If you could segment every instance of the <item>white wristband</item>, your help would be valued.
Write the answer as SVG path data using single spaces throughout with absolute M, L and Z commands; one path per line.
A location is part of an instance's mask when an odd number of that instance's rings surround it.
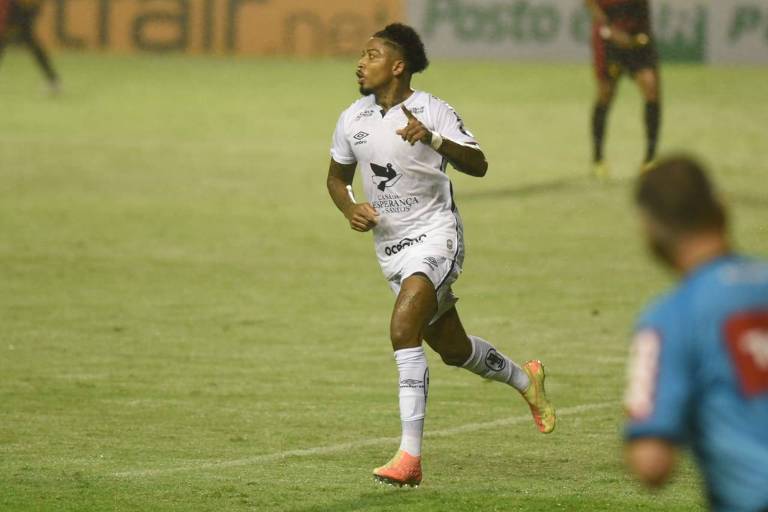
M 430 145 L 435 151 L 439 150 L 439 149 L 443 142 L 443 137 L 438 133 L 433 131 Z

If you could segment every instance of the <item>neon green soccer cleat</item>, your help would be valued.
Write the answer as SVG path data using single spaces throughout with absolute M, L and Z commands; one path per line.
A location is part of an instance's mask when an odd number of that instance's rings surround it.
M 643 174 L 651 170 L 655 167 L 657 163 L 656 160 L 651 160 L 643 163 L 640 168 L 640 174 Z
M 592 175 L 595 178 L 599 180 L 605 180 L 609 179 L 611 174 L 609 166 L 603 161 L 598 161 L 593 164 Z
M 550 433 L 554 430 L 556 423 L 556 416 L 555 409 L 546 396 L 544 384 L 545 378 L 545 372 L 543 364 L 538 360 L 531 360 L 523 365 L 523 369 L 529 377 L 531 384 L 522 394 L 525 399 L 528 403 L 535 422 L 540 432 L 545 434 Z

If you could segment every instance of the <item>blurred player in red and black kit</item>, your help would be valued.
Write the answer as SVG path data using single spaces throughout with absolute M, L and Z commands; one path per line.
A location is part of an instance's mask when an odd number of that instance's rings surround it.
M 647 143 L 643 169 L 647 169 L 655 157 L 661 119 L 658 56 L 652 36 L 649 0 L 585 0 L 593 19 L 592 45 L 598 89 L 597 98 L 592 114 L 592 125 L 594 170 L 596 177 L 605 177 L 610 173 L 604 161 L 603 146 L 606 120 L 616 89 L 617 82 L 624 72 L 628 72 L 638 85 L 645 100 L 645 123 Z
M 9 42 L 17 40 L 28 46 L 46 77 L 51 92 L 56 94 L 59 90 L 59 78 L 52 66 L 48 56 L 34 33 L 34 25 L 43 0 L 0 0 L 0 56 Z

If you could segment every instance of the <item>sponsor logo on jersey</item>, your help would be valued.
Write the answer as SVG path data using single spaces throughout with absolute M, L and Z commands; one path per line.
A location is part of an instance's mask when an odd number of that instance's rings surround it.
M 754 330 L 745 334 L 741 341 L 741 347 L 743 351 L 751 355 L 757 367 L 763 370 L 768 370 L 768 331 L 760 331 Z
M 403 198 L 396 194 L 384 194 L 379 196 L 371 204 L 377 211 L 391 214 L 406 213 L 413 207 L 419 203 L 418 197 L 412 196 Z
M 726 340 L 731 358 L 744 394 L 748 397 L 764 396 L 768 395 L 768 310 L 741 312 L 730 317 L 725 325 Z
M 491 370 L 498 372 L 504 369 L 506 365 L 506 362 L 504 358 L 500 356 L 496 350 L 492 348 L 488 352 L 485 359 L 485 365 Z
M 383 191 L 387 188 L 393 186 L 403 176 L 394 169 L 391 163 L 387 163 L 385 167 L 377 164 L 371 163 L 370 166 L 373 172 L 372 180 L 377 186 L 378 190 Z
M 447 248 L 448 250 L 452 250 L 453 248 L 453 240 L 449 239 L 448 239 L 446 243 Z
M 417 106 L 419 107 L 414 107 L 410 109 L 411 113 L 414 114 L 422 114 L 424 111 L 425 106 Z
M 357 115 L 354 120 L 355 121 L 359 121 L 360 119 L 369 117 L 373 115 L 375 111 L 375 109 L 367 109 L 357 114 Z
M 353 138 L 357 141 L 353 144 L 356 146 L 358 145 L 367 143 L 367 140 L 365 140 L 369 135 L 370 134 L 363 131 L 360 131 L 353 136 Z
M 385 247 L 384 251 L 387 256 L 394 255 L 407 248 L 413 245 L 419 244 L 425 240 L 428 234 L 422 234 L 414 238 L 404 238 L 395 244 Z

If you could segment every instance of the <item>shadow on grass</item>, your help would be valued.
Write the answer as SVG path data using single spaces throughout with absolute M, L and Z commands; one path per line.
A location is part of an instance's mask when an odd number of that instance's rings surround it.
M 478 200 L 488 200 L 512 198 L 526 198 L 568 191 L 582 190 L 587 188 L 614 189 L 624 189 L 634 184 L 635 177 L 621 177 L 600 181 L 588 176 L 571 176 L 547 181 L 523 184 L 515 186 L 472 191 L 456 195 L 460 202 L 466 202 Z M 768 194 L 746 193 L 742 191 L 736 192 L 730 192 L 726 190 L 724 195 L 728 204 L 757 209 L 768 209 Z
M 726 206 L 743 206 L 748 208 L 763 209 L 768 208 L 768 194 L 762 195 L 746 193 L 730 193 L 726 192 L 725 195 Z
M 623 188 L 633 180 L 625 178 L 615 178 L 604 181 L 599 181 L 591 177 L 578 175 L 541 182 L 524 184 L 516 186 L 474 191 L 458 194 L 457 197 L 460 202 L 479 200 L 488 200 L 510 198 L 524 198 L 538 196 L 570 190 L 575 190 L 590 187 L 598 187 L 604 189 Z

